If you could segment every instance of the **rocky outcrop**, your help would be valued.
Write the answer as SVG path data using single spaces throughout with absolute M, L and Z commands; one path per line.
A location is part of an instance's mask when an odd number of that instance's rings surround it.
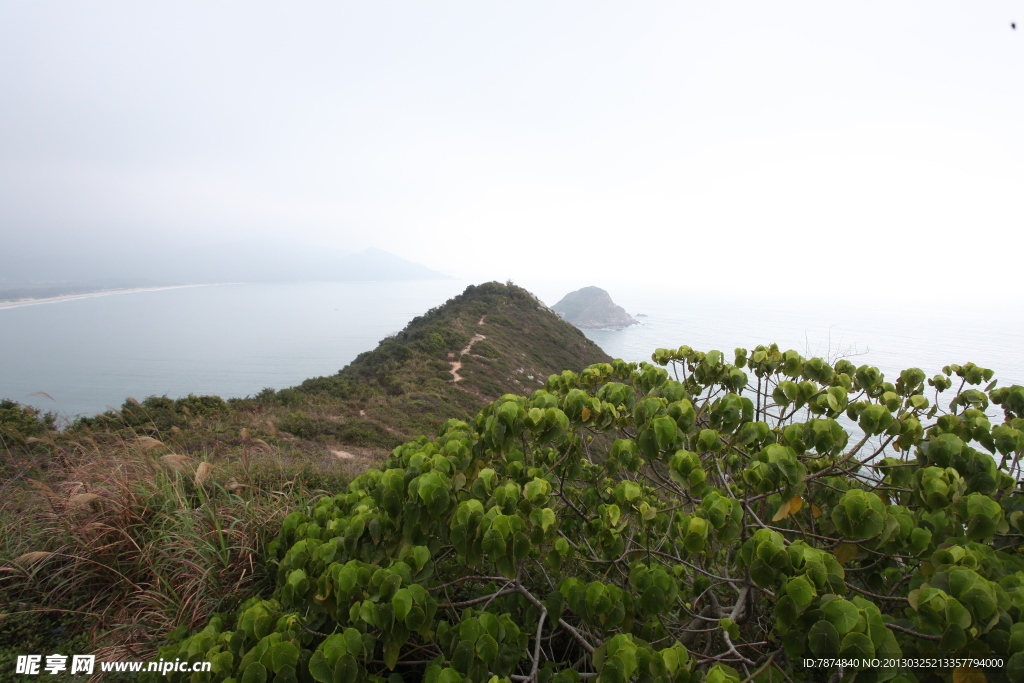
M 638 323 L 624 309 L 613 302 L 607 291 L 591 285 L 568 294 L 551 308 L 565 320 L 578 328 L 587 329 L 610 328 L 621 328 Z

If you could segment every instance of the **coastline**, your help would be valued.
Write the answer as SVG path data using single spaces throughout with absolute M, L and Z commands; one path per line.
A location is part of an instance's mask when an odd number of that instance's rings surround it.
M 12 301 L 0 301 L 0 309 L 14 308 L 18 307 L 67 301 L 86 298 L 112 295 L 195 287 L 201 287 L 218 285 L 239 284 L 243 283 L 201 283 L 197 284 L 175 285 L 148 287 L 143 287 L 109 290 L 42 298 L 16 300 Z

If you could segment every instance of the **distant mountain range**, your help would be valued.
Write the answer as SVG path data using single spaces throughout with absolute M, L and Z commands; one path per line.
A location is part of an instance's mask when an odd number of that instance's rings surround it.
M 38 254 L 0 253 L 0 300 L 43 297 L 119 288 L 231 282 L 356 281 L 381 281 L 449 279 L 447 275 L 373 247 L 357 253 L 313 246 L 289 240 L 251 239 L 199 248 L 156 251 L 128 251 L 87 254 Z

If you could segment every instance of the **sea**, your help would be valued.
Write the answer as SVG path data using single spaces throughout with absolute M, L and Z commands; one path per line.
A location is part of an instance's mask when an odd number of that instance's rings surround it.
M 470 282 L 461 279 L 411 282 L 334 282 L 215 285 L 120 293 L 0 308 L 0 396 L 53 412 L 68 420 L 120 406 L 128 398 L 213 394 L 226 398 L 251 396 L 266 388 L 284 389 L 308 378 L 333 374 L 420 315 L 463 291 Z M 931 376 L 947 364 L 971 362 L 993 369 L 999 385 L 1024 384 L 1024 317 L 1005 304 L 951 306 L 942 302 L 890 307 L 849 302 L 841 304 L 759 295 L 699 294 L 634 284 L 605 288 L 639 323 L 623 329 L 585 330 L 585 334 L 612 356 L 631 361 L 649 360 L 654 349 L 688 345 L 699 350 L 721 349 L 730 360 L 734 349 L 774 343 L 802 354 L 877 366 L 894 381 L 900 370 L 918 366 Z M 569 291 L 591 283 L 521 283 L 550 305 Z

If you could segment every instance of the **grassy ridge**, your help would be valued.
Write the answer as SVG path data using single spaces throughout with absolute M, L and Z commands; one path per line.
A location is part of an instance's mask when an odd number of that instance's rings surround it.
M 490 401 L 508 392 L 529 393 L 541 387 L 548 376 L 568 369 L 577 371 L 591 364 L 611 360 L 596 344 L 544 306 L 534 295 L 514 285 L 494 282 L 468 287 L 464 293 L 412 320 L 404 330 L 380 342 L 376 349 L 362 354 L 336 375 L 309 379 L 293 389 L 263 392 L 256 402 L 266 408 L 294 408 L 279 425 L 283 430 L 306 438 L 329 437 L 344 445 L 390 449 L 420 434 L 433 434 L 442 423 L 451 418 L 468 419 Z M 453 362 L 461 363 L 459 382 L 453 382 Z

